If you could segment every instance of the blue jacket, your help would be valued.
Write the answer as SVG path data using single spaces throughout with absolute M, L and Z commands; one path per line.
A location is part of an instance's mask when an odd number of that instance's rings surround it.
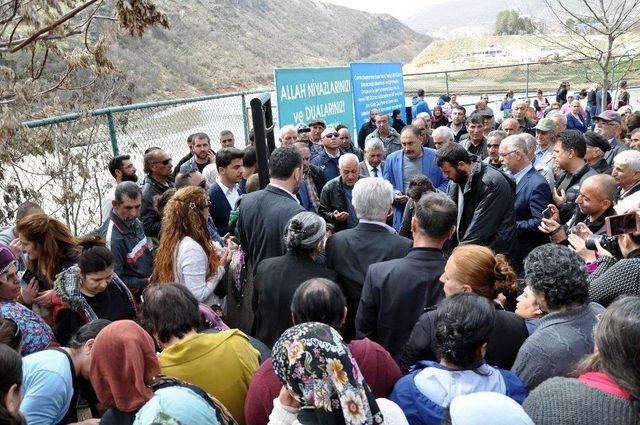
M 330 157 L 323 148 L 316 156 L 311 159 L 310 163 L 320 168 L 323 172 L 325 179 L 327 182 L 339 176 L 338 162 L 339 158 L 343 153 L 340 149 L 339 156 L 335 158 Z
M 548 205 L 552 203 L 552 197 L 549 185 L 543 176 L 532 167 L 522 178 L 516 186 L 515 204 L 516 226 L 519 244 L 518 245 L 519 259 L 523 260 L 529 252 L 538 246 L 549 242 L 548 235 L 542 233 L 538 229 L 542 219 L 542 212 Z
M 570 114 L 566 114 L 567 122 L 567 129 L 572 129 L 577 130 L 583 133 L 587 131 L 588 129 L 587 124 L 587 120 L 586 118 L 582 121 L 579 120 L 571 114 L 569 113 Z
M 423 174 L 428 177 L 435 188 L 445 193 L 447 192 L 448 184 L 448 179 L 445 178 L 436 163 L 436 150 L 423 147 Z M 403 162 L 404 152 L 402 150 L 391 153 L 387 156 L 383 175 L 385 179 L 389 181 L 395 190 L 404 193 L 403 180 Z M 396 230 L 400 230 L 405 204 L 394 203 L 393 206 L 394 213 L 393 220 L 393 226 Z
M 215 182 L 209 187 L 210 215 L 220 235 L 223 236 L 229 231 L 229 217 L 231 212 L 235 207 L 235 205 L 231 206 L 228 201 L 224 192 L 217 182 Z M 239 188 L 240 196 L 245 192 Z
M 430 109 L 426 101 L 425 100 L 418 97 L 417 97 L 413 99 L 412 104 L 412 117 L 415 118 L 419 113 L 426 112 L 431 116 L 432 114 Z
M 410 374 L 403 377 L 396 383 L 389 398 L 399 405 L 411 425 L 441 425 L 444 414 L 448 408 L 450 401 L 453 397 L 483 391 L 495 391 L 496 384 L 505 388 L 503 394 L 522 404 L 527 395 L 527 391 L 523 384 L 517 376 L 511 372 L 489 366 L 485 366 L 498 372 L 500 376 L 491 375 L 486 377 L 471 371 L 450 371 L 444 366 L 432 361 L 422 361 L 416 364 L 415 368 Z M 416 382 L 416 376 L 424 369 L 435 368 L 450 373 L 444 373 L 427 381 L 433 388 L 434 392 L 440 392 L 443 396 L 443 404 L 439 404 L 422 393 Z M 462 389 L 459 387 L 465 387 L 456 394 L 444 393 L 453 388 Z M 473 373 L 473 380 L 466 381 L 469 373 Z

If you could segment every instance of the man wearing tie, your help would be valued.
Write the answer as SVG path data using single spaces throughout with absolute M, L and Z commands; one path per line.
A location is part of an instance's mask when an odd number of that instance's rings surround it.
M 324 174 L 320 168 L 309 163 L 311 154 L 310 150 L 306 142 L 297 142 L 294 145 L 302 157 L 303 169 L 303 175 L 298 192 L 296 195 L 300 203 L 307 211 L 317 213 L 320 201 L 320 195 L 325 182 Z
M 383 158 L 384 152 L 384 144 L 379 138 L 372 138 L 365 141 L 364 160 L 359 163 L 360 175 L 365 176 L 383 178 L 384 164 Z

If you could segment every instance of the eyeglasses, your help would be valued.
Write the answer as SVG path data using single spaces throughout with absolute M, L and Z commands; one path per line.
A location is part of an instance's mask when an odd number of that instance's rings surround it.
M 323 137 L 332 138 L 338 138 L 339 136 L 339 134 L 337 133 L 331 133 L 327 134 Z
M 504 154 L 500 154 L 497 156 L 502 157 L 507 157 L 509 155 L 517 152 L 518 151 L 514 150 L 512 151 L 511 151 L 507 153 Z
M 169 164 L 172 160 L 173 159 L 169 158 L 164 160 L 158 161 L 154 161 L 153 164 L 161 164 L 165 165 L 165 166 Z

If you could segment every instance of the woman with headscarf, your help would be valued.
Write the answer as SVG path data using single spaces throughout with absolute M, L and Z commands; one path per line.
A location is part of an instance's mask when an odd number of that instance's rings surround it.
M 336 330 L 327 325 L 316 322 L 307 322 L 287 329 L 276 343 L 273 350 L 273 368 L 283 386 L 278 398 L 274 400 L 274 409 L 269 418 L 269 424 L 285 425 L 338 424 L 352 425 L 361 424 L 407 424 L 406 418 L 395 403 L 385 399 L 375 399 L 350 351 Z
M 441 105 L 436 105 L 433 111 L 433 115 L 431 119 L 431 129 L 435 129 L 441 126 L 445 126 L 449 123 L 448 119 L 444 113 Z
M 161 401 L 172 397 L 177 391 L 166 392 L 162 389 L 181 388 L 179 402 L 182 410 L 193 410 L 193 422 L 179 422 L 183 424 L 237 424 L 223 406 L 198 387 L 161 375 L 153 341 L 150 335 L 134 322 L 129 320 L 122 320 L 110 324 L 101 331 L 95 339 L 92 350 L 90 370 L 90 380 L 100 401 L 107 409 L 99 422 L 103 425 L 129 425 L 135 423 L 153 423 L 144 421 L 144 417 L 160 415 L 163 405 L 167 410 L 164 416 L 180 415 L 177 411 L 169 408 Z M 215 413 L 207 420 L 195 422 L 197 418 L 206 418 L 206 411 Z M 204 409 L 203 400 L 211 409 Z M 141 417 L 135 418 L 139 412 Z
M 288 250 L 285 255 L 264 260 L 259 263 L 255 271 L 253 297 L 252 304 L 255 317 L 254 321 L 256 338 L 271 347 L 280 335 L 291 326 L 291 317 L 290 308 L 293 295 L 298 286 L 308 279 L 313 278 L 325 278 L 331 280 L 336 280 L 336 273 L 322 265 L 315 263 L 315 259 L 324 247 L 326 224 L 320 216 L 309 212 L 302 212 L 293 217 L 287 225 L 284 238 Z

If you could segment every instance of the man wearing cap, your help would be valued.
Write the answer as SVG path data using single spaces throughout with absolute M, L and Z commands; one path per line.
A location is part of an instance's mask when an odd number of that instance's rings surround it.
M 358 146 L 364 150 L 365 146 L 365 141 L 368 135 L 375 131 L 376 127 L 375 118 L 379 112 L 378 109 L 370 109 L 370 119 L 362 125 L 358 133 Z
M 556 130 L 557 126 L 555 121 L 549 118 L 542 118 L 535 127 L 535 134 L 537 145 L 535 156 L 534 166 L 539 165 L 547 166 L 553 170 L 555 169 L 556 163 L 553 156 L 553 152 L 556 141 Z
M 387 156 L 391 153 L 402 149 L 399 133 L 393 128 L 389 126 L 389 116 L 380 112 L 376 117 L 376 130 L 369 134 L 366 139 L 375 138 L 381 139 L 385 147 L 385 156 Z
M 303 123 L 299 123 L 296 127 L 296 128 L 298 135 L 298 141 L 300 142 L 304 142 L 308 144 L 310 135 L 310 129 L 307 125 Z
M 309 137 L 309 146 L 311 153 L 311 158 L 313 158 L 322 151 L 321 135 L 326 127 L 326 123 L 322 119 L 317 119 L 310 122 L 309 125 L 310 130 Z
M 595 132 L 603 136 L 608 142 L 611 147 L 609 151 L 604 154 L 604 158 L 609 166 L 613 166 L 613 160 L 616 155 L 621 152 L 628 149 L 626 145 L 620 141 L 617 140 L 616 137 L 621 125 L 621 119 L 620 114 L 614 111 L 606 110 L 593 118 L 595 125 Z
M 319 153 L 311 158 L 311 164 L 320 168 L 323 172 L 326 181 L 328 182 L 339 175 L 338 165 L 338 161 L 343 152 L 339 149 L 340 143 L 339 134 L 333 127 L 329 127 L 321 132 L 321 143 L 323 147 Z
M 605 138 L 599 134 L 592 131 L 586 131 L 584 135 L 586 143 L 586 152 L 585 159 L 592 169 L 602 174 L 611 174 L 612 168 L 604 158 L 605 153 L 609 151 L 611 147 Z

